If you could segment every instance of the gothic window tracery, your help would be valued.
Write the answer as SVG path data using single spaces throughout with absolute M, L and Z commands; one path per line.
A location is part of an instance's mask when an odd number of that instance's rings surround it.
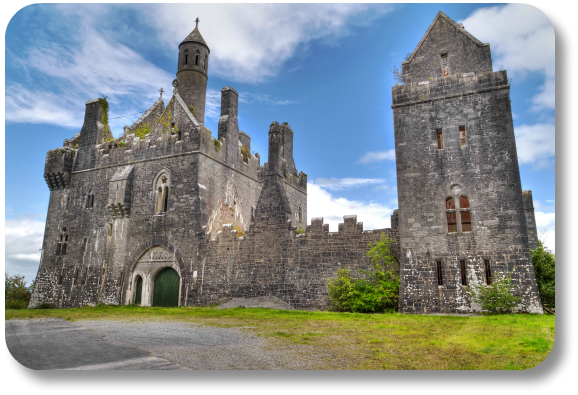
M 448 229 L 448 233 L 452 233 L 457 232 L 456 210 L 455 209 L 455 201 L 453 197 L 448 197 L 446 200 L 446 212 Z
M 154 189 L 155 193 L 155 211 L 157 214 L 166 213 L 168 210 L 168 201 L 170 186 L 170 176 L 167 171 L 162 171 L 157 177 L 155 181 L 155 185 Z
M 459 200 L 460 208 L 460 217 L 462 229 L 462 232 L 471 232 L 471 220 L 469 200 L 465 195 L 461 195 Z

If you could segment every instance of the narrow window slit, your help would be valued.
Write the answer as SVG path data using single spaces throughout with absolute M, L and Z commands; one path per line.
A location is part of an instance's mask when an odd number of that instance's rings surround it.
M 490 262 L 489 260 L 484 260 L 485 271 L 486 283 L 488 285 L 490 285 L 492 281 L 491 275 Z
M 466 132 L 465 126 L 460 126 L 459 129 L 459 133 L 460 147 L 463 147 L 467 145 Z
M 437 269 L 437 274 L 438 286 L 442 286 L 443 284 L 442 272 L 442 268 L 441 261 L 437 261 L 436 263 Z
M 443 136 L 442 129 L 439 129 L 436 131 L 437 135 L 437 141 L 438 149 L 443 149 Z
M 466 270 L 466 264 L 465 260 L 460 260 L 460 265 L 461 279 L 461 283 L 464 287 L 465 286 L 467 285 Z

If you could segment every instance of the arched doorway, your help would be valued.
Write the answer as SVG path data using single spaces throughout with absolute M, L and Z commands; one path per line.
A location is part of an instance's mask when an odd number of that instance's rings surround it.
M 139 276 L 137 281 L 136 284 L 135 304 L 140 305 L 141 305 L 142 291 L 142 287 L 143 281 L 141 276 Z
M 174 254 L 165 247 L 156 245 L 143 252 L 134 265 L 131 276 L 131 285 L 127 291 L 126 298 L 126 303 L 134 303 L 143 306 L 178 306 L 181 299 L 181 270 L 177 259 Z
M 162 307 L 174 307 L 178 306 L 180 278 L 177 272 L 171 268 L 166 268 L 159 272 L 154 281 L 153 306 Z

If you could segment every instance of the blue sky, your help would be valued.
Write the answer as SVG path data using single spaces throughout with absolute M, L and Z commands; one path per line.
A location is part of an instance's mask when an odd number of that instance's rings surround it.
M 405 54 L 413 50 L 440 9 L 483 42 L 491 43 L 494 71 L 504 67 L 512 79 L 511 95 L 523 188 L 533 190 L 539 233 L 543 233 L 547 245 L 554 250 L 555 232 L 554 33 L 548 18 L 538 9 L 525 5 L 443 4 L 362 5 L 358 4 L 295 5 L 29 5 L 14 15 L 6 30 L 5 219 L 6 273 L 24 273 L 29 281 L 36 275 L 49 195 L 43 176 L 46 151 L 61 146 L 64 139 L 72 137 L 82 127 L 85 101 L 103 95 L 109 96 L 111 118 L 144 111 L 157 99 L 160 86 L 170 93 L 176 69 L 178 43 L 194 28 L 194 18 L 200 17 L 199 29 L 211 49 L 205 124 L 216 137 L 221 88 L 230 84 L 240 93 L 239 128 L 252 136 L 252 150 L 260 153 L 262 164 L 267 160 L 267 134 L 270 121 L 289 122 L 294 131 L 294 156 L 297 169 L 308 174 L 308 218 L 323 216 L 333 232 L 344 215 L 356 214 L 366 229 L 387 227 L 397 203 L 391 101 L 392 67 L 400 66 Z M 138 118 L 139 114 L 110 121 L 115 136 Z

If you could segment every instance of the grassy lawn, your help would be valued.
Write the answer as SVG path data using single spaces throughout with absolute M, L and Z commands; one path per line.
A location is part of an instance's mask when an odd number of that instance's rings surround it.
M 141 320 L 147 318 L 186 321 L 205 325 L 225 327 L 249 326 L 261 336 L 302 345 L 313 354 L 324 356 L 323 368 L 330 369 L 490 369 L 528 369 L 536 366 L 546 358 L 553 346 L 555 334 L 555 318 L 550 315 L 491 315 L 475 317 L 443 316 L 416 316 L 393 313 L 368 315 L 364 314 L 275 310 L 271 309 L 217 309 L 213 307 L 191 307 L 169 308 L 118 306 L 87 308 L 36 310 L 5 310 L 5 319 L 53 317 L 71 320 L 96 319 Z

